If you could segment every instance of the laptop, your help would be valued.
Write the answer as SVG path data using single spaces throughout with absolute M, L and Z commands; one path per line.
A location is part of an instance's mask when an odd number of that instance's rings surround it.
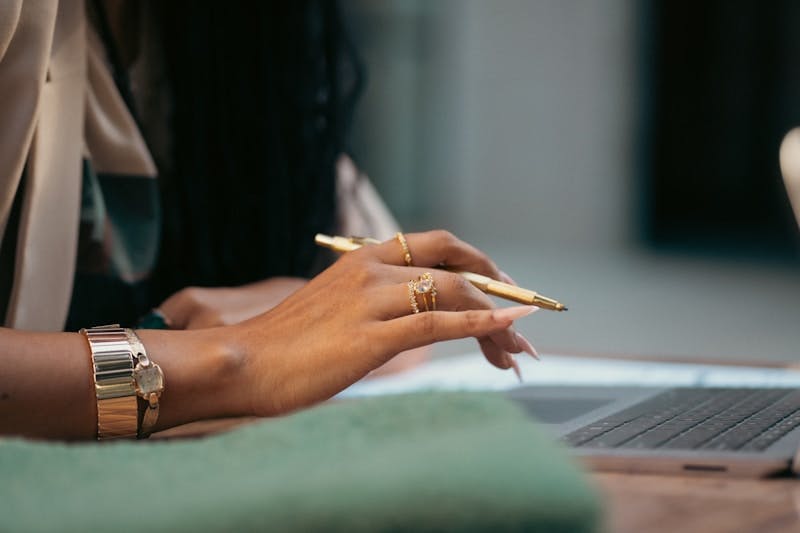
M 531 386 L 512 389 L 509 393 L 528 413 L 571 447 L 575 454 L 595 470 L 661 474 L 668 473 L 696 473 L 750 477 L 762 477 L 790 471 L 800 473 L 800 465 L 795 465 L 795 456 L 800 443 L 800 389 L 782 388 L 711 388 L 691 387 L 653 388 L 647 387 Z
M 800 475 L 800 388 L 710 388 L 690 387 L 668 388 L 633 387 L 553 387 L 531 386 L 512 389 L 509 393 L 528 413 L 551 430 L 591 467 L 598 470 L 650 473 L 697 473 L 719 475 L 761 477 L 790 472 Z M 781 169 L 795 214 L 800 225 L 800 128 L 788 132 L 780 149 Z

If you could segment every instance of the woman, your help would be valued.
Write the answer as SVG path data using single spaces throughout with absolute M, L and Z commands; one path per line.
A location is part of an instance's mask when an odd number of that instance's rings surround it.
M 504 277 L 484 254 L 443 231 L 408 235 L 348 254 L 305 284 L 295 277 L 315 273 L 322 261 L 313 246 L 313 233 L 352 226 L 352 200 L 334 201 L 344 137 L 359 77 L 334 5 L 326 2 L 237 4 L 223 7 L 173 3 L 140 12 L 137 1 L 13 1 L 0 10 L 0 100 L 8 109 L 0 155 L 0 229 L 4 229 L 0 260 L 0 289 L 7 329 L 0 329 L 0 433 L 74 439 L 149 433 L 190 421 L 221 416 L 280 414 L 327 399 L 405 350 L 452 338 L 476 336 L 487 359 L 502 369 L 514 365 L 509 353 L 533 350 L 511 327 L 513 320 L 533 311 L 528 307 L 494 310 L 488 298 L 456 275 L 433 268 L 442 264 L 499 278 Z M 105 329 L 91 329 L 84 333 L 35 333 L 29 330 L 69 330 L 114 322 L 128 323 L 157 303 L 179 331 L 130 330 L 114 340 L 125 365 L 103 375 Z M 438 311 L 415 313 L 413 305 L 435 303 L 408 283 L 432 272 Z M 123 418 L 121 431 L 107 429 Z M 100 398 L 107 385 L 116 393 Z M 370 193 L 358 188 L 357 201 Z M 160 367 L 165 384 L 153 371 Z

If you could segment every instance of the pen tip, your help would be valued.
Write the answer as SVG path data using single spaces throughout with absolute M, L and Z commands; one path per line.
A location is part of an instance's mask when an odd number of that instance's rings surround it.
M 569 309 L 567 307 L 563 307 L 563 311 L 568 311 Z

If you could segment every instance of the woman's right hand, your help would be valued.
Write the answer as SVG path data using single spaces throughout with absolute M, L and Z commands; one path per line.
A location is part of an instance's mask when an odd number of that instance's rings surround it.
M 157 431 L 194 421 L 227 416 L 282 414 L 332 397 L 402 351 L 439 341 L 471 336 L 476 337 L 486 358 L 499 369 L 513 366 L 509 353 L 533 351 L 527 341 L 512 330 L 512 322 L 536 309 L 532 307 L 494 308 L 489 298 L 458 275 L 435 268 L 442 265 L 507 280 L 483 253 L 445 232 L 435 231 L 406 236 L 416 267 L 404 266 L 402 246 L 395 240 L 351 252 L 270 311 L 235 325 L 202 329 L 138 331 L 152 361 L 160 365 L 166 378 L 156 427 Z M 0 434 L 69 439 L 93 438 L 97 435 L 98 421 L 92 363 L 86 339 L 78 333 L 42 333 L 0 328 L 0 360 L 4 364 L 0 379 Z M 436 283 L 438 311 L 412 313 L 407 282 L 430 270 Z
M 399 352 L 440 341 L 475 336 L 485 356 L 496 368 L 507 369 L 514 365 L 509 353 L 532 352 L 530 344 L 512 329 L 513 321 L 534 311 L 535 307 L 518 307 L 495 309 L 489 298 L 457 274 L 435 268 L 440 265 L 471 271 L 499 279 L 505 278 L 486 255 L 443 230 L 406 235 L 414 263 L 413 267 L 404 266 L 402 245 L 393 240 L 345 254 L 337 262 L 269 312 L 239 324 L 222 329 L 230 338 L 239 373 L 235 393 L 239 410 L 260 416 L 282 414 L 330 398 L 385 363 Z M 425 273 L 432 272 L 436 284 L 438 311 L 412 313 L 407 282 Z

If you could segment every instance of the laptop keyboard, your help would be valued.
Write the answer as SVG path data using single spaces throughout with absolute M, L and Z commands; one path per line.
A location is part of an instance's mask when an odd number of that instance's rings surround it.
M 800 424 L 800 390 L 782 389 L 717 389 L 675 388 L 567 434 L 564 440 L 572 446 L 598 448 L 713 450 L 728 451 L 762 451 Z

